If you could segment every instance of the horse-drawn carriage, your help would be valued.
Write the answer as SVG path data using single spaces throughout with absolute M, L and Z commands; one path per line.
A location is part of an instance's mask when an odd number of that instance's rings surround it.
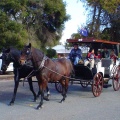
M 86 87 L 91 84 L 92 88 L 93 95 L 97 97 L 98 96 L 101 94 L 103 86 L 106 87 L 108 87 L 108 84 L 105 83 L 108 83 L 111 78 L 112 80 L 113 87 L 115 91 L 119 90 L 120 86 L 120 83 L 118 75 L 119 69 L 119 62 L 120 61 L 116 60 L 116 64 L 117 65 L 113 64 L 113 60 L 109 58 L 104 58 L 102 59 L 96 59 L 95 62 L 95 66 L 93 70 L 90 69 L 89 66 L 84 66 L 84 64 L 82 64 L 74 65 L 75 75 L 69 80 L 73 83 L 77 81 L 77 83 L 81 84 L 81 86 L 85 88 Z M 114 49 L 116 53 L 117 57 L 119 52 L 119 47 L 120 43 L 116 42 L 112 42 L 103 40 L 96 40 L 92 38 L 86 38 L 84 39 L 67 39 L 67 42 L 71 44 L 77 43 L 78 44 L 81 46 L 86 46 L 86 50 L 87 49 L 91 47 L 94 48 L 95 52 L 96 55 L 98 51 L 98 50 L 102 50 L 105 47 L 110 50 Z M 56 87 L 57 91 L 61 92 L 61 87 L 59 83 L 56 83 Z
M 55 61 L 52 60 L 45 55 L 42 51 L 37 49 L 33 47 L 29 44 L 23 48 L 22 52 L 19 51 L 15 49 L 8 49 L 4 51 L 1 58 L 2 58 L 3 62 L 3 67 L 7 67 L 10 62 L 14 62 L 15 83 L 14 92 L 10 105 L 14 103 L 18 86 L 20 78 L 27 78 L 30 86 L 30 90 L 31 90 L 34 96 L 34 100 L 36 101 L 37 97 L 33 89 L 32 82 L 32 76 L 36 76 L 39 86 L 39 90 L 40 90 L 38 95 L 41 94 L 41 100 L 37 108 L 38 109 L 43 106 L 44 92 L 47 87 L 48 89 L 47 83 L 51 81 L 51 82 L 55 82 L 56 89 L 60 92 L 62 92 L 63 99 L 62 97 L 61 102 L 65 100 L 68 87 L 69 79 L 70 79 L 71 83 L 77 82 L 76 81 L 82 85 L 82 87 L 86 87 L 89 85 L 93 86 L 92 87 L 92 91 L 94 96 L 98 97 L 101 93 L 103 88 L 104 80 L 107 74 L 107 78 L 111 78 L 113 80 L 113 84 L 114 90 L 118 90 L 120 88 L 119 77 L 120 79 L 119 73 L 120 71 L 119 64 L 113 66 L 110 59 L 103 59 L 99 61 L 97 61 L 95 65 L 97 69 L 90 70 L 88 66 L 84 66 L 84 64 L 79 64 L 75 66 L 74 65 L 75 74 L 73 74 L 70 78 L 70 75 L 73 71 L 73 67 L 70 61 L 71 60 L 63 59 L 59 59 Z M 89 43 L 95 50 L 96 51 L 104 44 L 106 44 L 108 48 L 113 48 L 115 49 L 117 54 L 118 54 L 117 48 L 119 44 L 120 43 L 99 40 L 89 39 L 75 39 L 77 40 L 68 39 L 67 42 L 72 43 L 78 43 L 81 45 L 87 43 Z M 103 68 L 103 72 L 102 69 L 99 69 L 100 67 Z M 110 70 L 112 72 L 109 74 Z M 22 71 L 24 70 L 25 72 Z

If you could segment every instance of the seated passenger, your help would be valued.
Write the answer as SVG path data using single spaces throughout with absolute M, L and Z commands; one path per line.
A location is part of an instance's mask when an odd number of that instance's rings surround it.
M 102 58 L 110 58 L 110 56 L 109 52 L 105 46 L 104 49 L 102 53 Z
M 114 65 L 116 64 L 116 59 L 119 57 L 115 54 L 114 50 L 111 50 L 110 59 L 113 59 Z
M 65 58 L 65 55 L 63 54 L 58 54 L 58 58 Z
M 100 59 L 102 58 L 101 53 L 99 50 L 97 53 L 97 58 Z
M 97 57 L 96 55 L 95 57 L 94 50 L 95 49 L 91 48 L 88 53 L 84 64 L 86 67 L 89 63 L 90 65 L 90 67 L 91 71 L 93 67 L 94 69 L 94 62 L 95 64 L 94 58 L 98 58 Z
M 77 65 L 79 62 L 80 59 L 81 61 L 82 57 L 82 53 L 81 49 L 78 48 L 78 44 L 74 44 L 74 47 L 69 54 L 69 59 L 74 63 L 72 64 Z

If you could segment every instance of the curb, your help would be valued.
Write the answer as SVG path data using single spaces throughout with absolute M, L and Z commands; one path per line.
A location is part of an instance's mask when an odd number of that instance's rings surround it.
M 1 76 L 0 74 L 0 80 L 13 80 L 14 79 L 14 75 L 3 75 Z

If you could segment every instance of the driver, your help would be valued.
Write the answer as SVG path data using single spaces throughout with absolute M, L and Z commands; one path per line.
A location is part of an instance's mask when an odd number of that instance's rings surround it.
M 77 65 L 79 62 L 80 59 L 81 61 L 82 57 L 82 52 L 80 48 L 79 49 L 77 42 L 76 44 L 75 42 L 74 47 L 69 54 L 69 59 L 74 63 L 72 64 Z

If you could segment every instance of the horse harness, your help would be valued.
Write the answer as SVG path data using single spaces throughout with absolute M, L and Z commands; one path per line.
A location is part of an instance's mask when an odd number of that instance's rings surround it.
M 42 61 L 37 70 L 32 69 L 34 70 L 30 72 L 31 73 L 27 75 L 29 76 L 25 77 L 25 81 L 26 80 L 30 77 L 31 77 L 34 72 L 38 72 L 38 71 L 43 69 L 44 68 L 48 69 L 48 70 L 57 74 L 61 76 L 62 76 L 62 80 L 64 78 L 69 78 L 70 80 L 70 77 L 65 76 L 57 72 L 56 73 L 57 69 L 57 67 L 56 65 L 56 71 L 55 71 L 45 66 L 45 61 L 50 58 L 48 58 L 48 57 L 44 55 Z M 54 61 L 53 60 L 53 62 L 54 62 Z

